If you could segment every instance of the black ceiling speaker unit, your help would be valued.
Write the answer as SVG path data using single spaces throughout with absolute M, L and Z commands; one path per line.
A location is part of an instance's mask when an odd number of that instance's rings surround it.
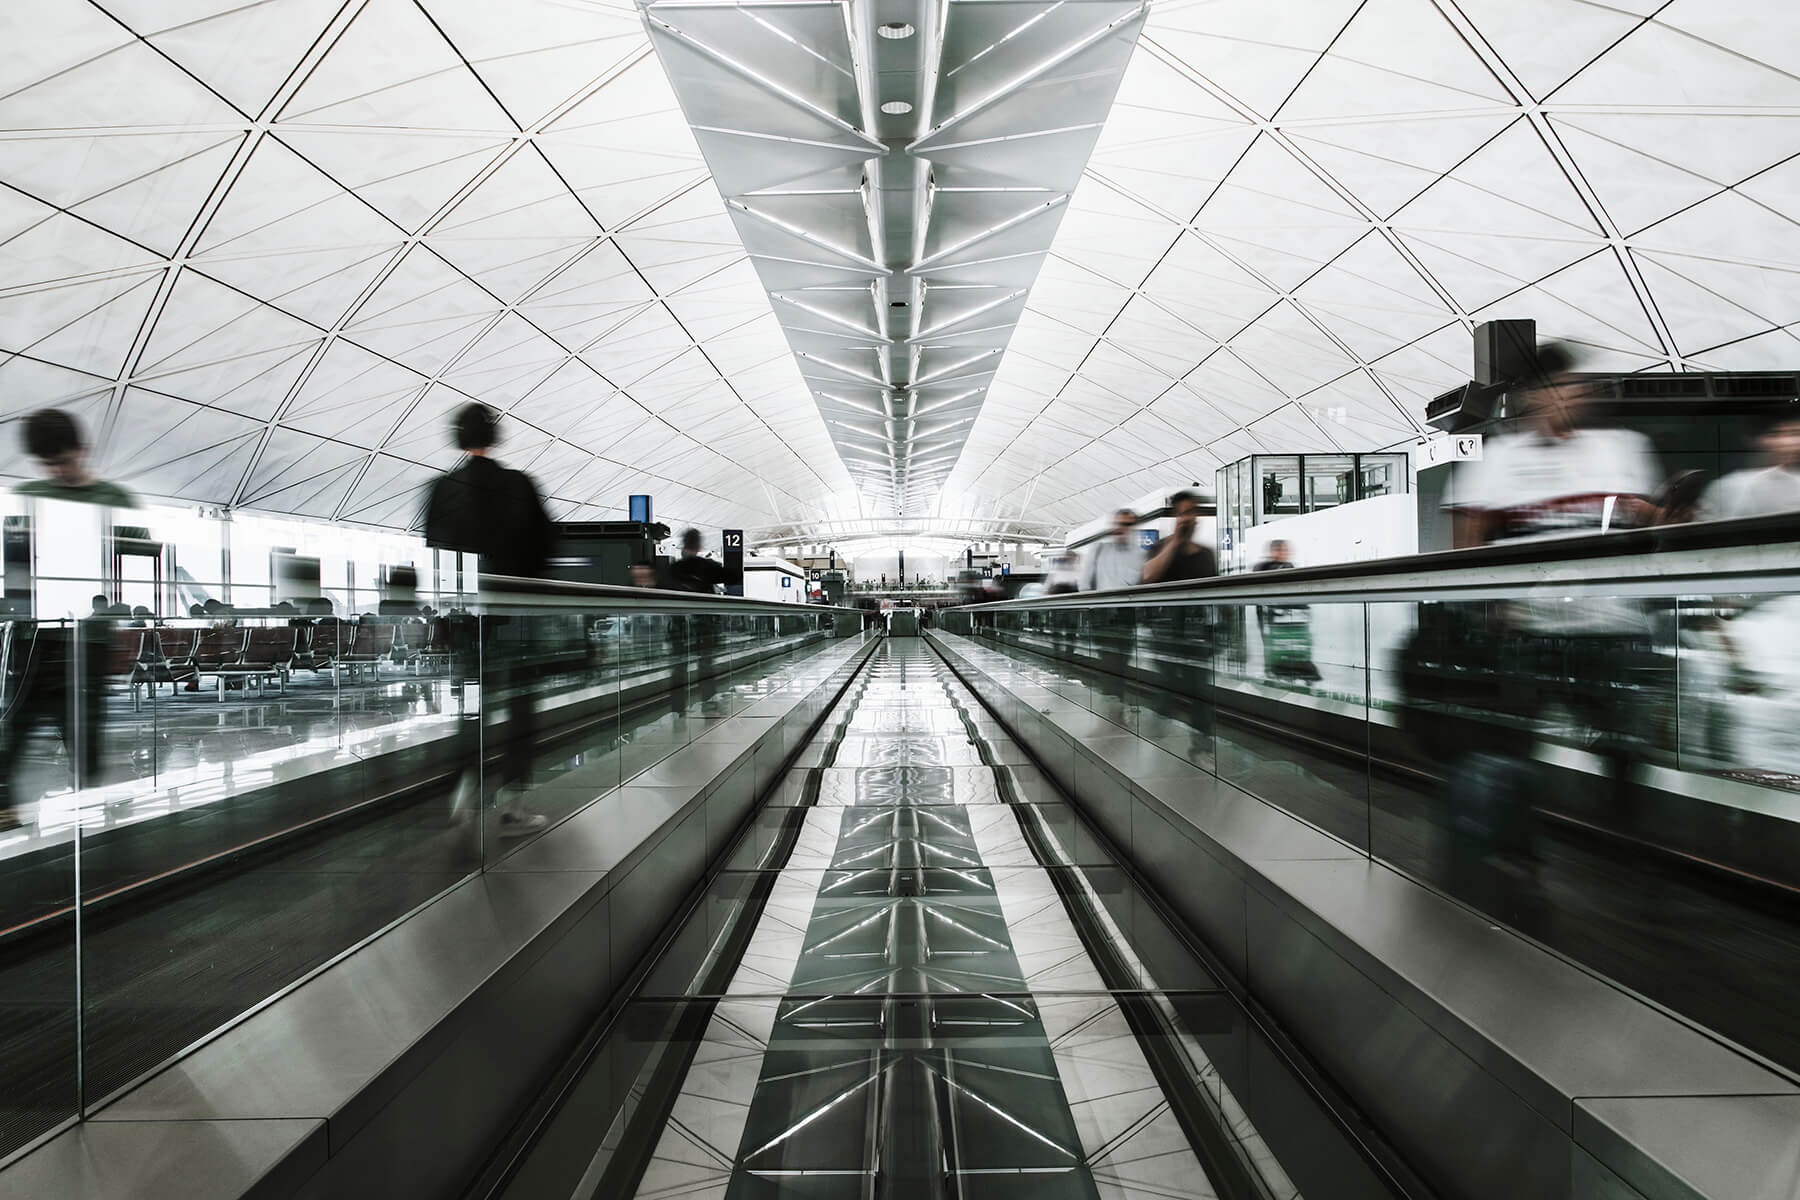
M 1473 382 L 1484 387 L 1500 386 L 1528 380 L 1535 372 L 1537 349 L 1536 321 L 1529 319 L 1490 320 L 1474 328 L 1474 357 Z
M 1436 397 L 1427 404 L 1425 416 L 1426 423 L 1436 429 L 1446 432 L 1460 432 L 1487 421 L 1496 415 L 1498 404 L 1505 391 L 1504 386 L 1486 386 L 1470 381 Z

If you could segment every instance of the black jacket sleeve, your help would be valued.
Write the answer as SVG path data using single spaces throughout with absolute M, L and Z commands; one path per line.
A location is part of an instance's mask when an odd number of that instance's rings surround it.
M 548 573 L 548 562 L 554 536 L 554 526 L 530 477 L 521 472 L 513 472 L 518 490 L 516 503 L 520 574 L 531 578 L 542 578 Z

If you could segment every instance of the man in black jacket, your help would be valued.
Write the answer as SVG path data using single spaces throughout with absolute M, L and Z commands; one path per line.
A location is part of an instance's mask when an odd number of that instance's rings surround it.
M 553 530 L 533 482 L 525 473 L 501 467 L 490 455 L 497 442 L 495 414 L 486 405 L 471 403 L 458 412 L 453 427 L 458 446 L 467 456 L 465 462 L 435 481 L 427 507 L 425 537 L 430 546 L 480 554 L 483 574 L 541 579 L 545 573 Z
M 495 413 L 485 405 L 473 402 L 457 412 L 452 431 L 467 460 L 435 481 L 426 509 L 425 534 L 429 546 L 478 554 L 482 575 L 537 578 L 544 576 L 554 530 L 533 483 L 524 473 L 502 467 L 490 457 L 497 438 Z M 522 651 L 533 617 L 481 617 L 480 623 L 483 647 L 481 681 L 485 695 L 510 693 L 502 740 L 498 833 L 504 839 L 542 830 L 548 818 L 527 809 L 521 800 L 528 782 L 535 740 L 535 681 Z M 453 801 L 452 818 L 460 822 L 474 811 L 479 793 L 481 727 L 471 720 L 463 751 L 477 763 L 464 772 Z

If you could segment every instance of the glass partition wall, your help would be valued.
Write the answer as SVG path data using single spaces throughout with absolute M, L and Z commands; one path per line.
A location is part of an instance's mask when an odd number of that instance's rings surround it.
M 179 548 L 180 577 L 110 571 L 119 544 L 142 540 L 133 515 L 89 506 L 40 504 L 11 514 L 5 546 L 8 611 L 0 629 L 0 971 L 8 999 L 0 1028 L 0 1156 L 7 1156 L 98 1105 L 390 925 L 523 846 L 732 715 L 791 685 L 783 670 L 861 629 L 859 614 L 845 610 L 563 585 L 554 593 L 477 593 L 472 561 L 445 573 L 425 558 L 384 562 L 291 539 L 217 539 L 218 521 L 158 522 L 160 537 Z M 170 597 L 222 596 L 227 578 L 240 602 L 191 618 Z M 387 586 L 328 588 L 333 552 L 348 584 L 365 573 Z
M 1112 723 L 1095 736 L 1133 733 L 1253 799 L 1273 806 L 1791 1068 L 1800 1068 L 1800 1019 L 1790 1001 L 1800 967 L 1800 651 L 1792 634 L 1800 605 L 1793 581 L 1733 576 L 1729 595 L 1654 577 L 1597 585 L 1567 565 L 1540 569 L 1526 586 L 1475 588 L 1466 580 L 1384 593 L 1246 584 L 1087 602 L 1075 597 L 941 612 L 936 628 L 1004 652 L 1015 685 L 1040 686 Z

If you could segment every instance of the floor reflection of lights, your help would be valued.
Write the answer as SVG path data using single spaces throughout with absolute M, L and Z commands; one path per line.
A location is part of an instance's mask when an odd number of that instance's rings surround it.
M 933 658 L 889 644 L 874 664 L 836 757 L 821 768 L 819 798 L 689 1070 L 636 1195 L 646 1198 L 749 1198 L 804 1184 L 806 1196 L 867 1196 L 877 1174 L 944 1173 L 957 1196 L 1017 1195 L 1022 1182 L 1034 1198 L 1210 1197 L 1214 1194 L 1121 1012 L 1089 959 L 1048 874 L 1034 863 L 1013 810 L 1002 805 L 994 773 L 1015 768 L 984 766 Z M 896 1154 L 930 1145 L 938 1162 L 896 1162 Z

